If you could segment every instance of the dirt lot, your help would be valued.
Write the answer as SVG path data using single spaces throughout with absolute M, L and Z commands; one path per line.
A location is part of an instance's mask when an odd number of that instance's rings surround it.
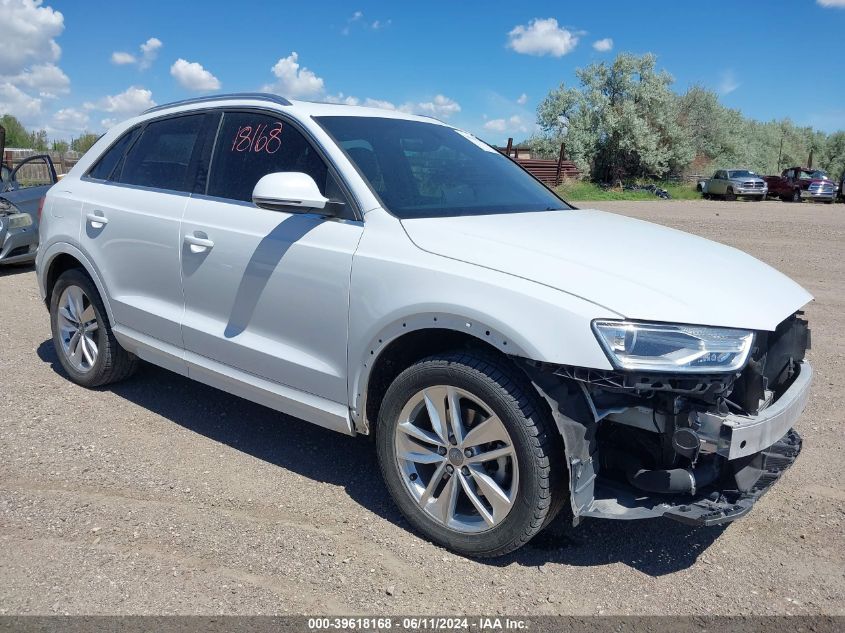
M 386 497 L 369 441 L 335 435 L 147 365 L 130 381 L 97 392 L 78 388 L 62 377 L 50 340 L 48 316 L 38 297 L 33 269 L 0 270 L 0 560 L 0 613 L 371 613 L 650 614 L 845 613 L 845 479 L 843 429 L 845 297 L 845 206 L 777 203 L 655 202 L 601 203 L 596 206 L 687 230 L 746 250 L 795 278 L 817 297 L 808 310 L 813 332 L 812 360 L 817 372 L 810 405 L 798 427 L 806 442 L 801 459 L 745 519 L 723 528 L 695 529 L 664 520 L 631 523 L 588 520 L 574 531 L 558 527 L 505 560 L 475 562 L 443 551 L 414 535 Z

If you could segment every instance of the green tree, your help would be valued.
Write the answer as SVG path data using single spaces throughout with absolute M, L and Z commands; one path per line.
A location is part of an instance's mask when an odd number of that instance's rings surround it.
M 656 70 L 656 58 L 650 54 L 638 56 L 622 52 L 612 64 L 598 63 L 576 71 L 580 84 L 578 89 L 561 86 L 549 93 L 538 108 L 538 123 L 542 131 L 541 135 L 532 139 L 548 150 L 564 141 L 571 157 L 582 170 L 601 180 L 614 181 L 628 177 L 653 175 L 662 177 L 682 170 L 694 158 L 694 151 L 687 133 L 679 123 L 679 105 L 677 96 L 670 88 L 674 81 L 668 73 Z
M 826 140 L 826 146 L 823 161 L 819 163 L 822 167 L 828 171 L 832 178 L 839 180 L 845 172 L 845 131 L 838 131 L 828 136 Z
M 73 139 L 71 145 L 72 149 L 80 153 L 84 153 L 93 146 L 99 138 L 99 136 L 93 133 L 85 132 L 77 138 Z
M 29 146 L 29 133 L 20 122 L 17 118 L 9 114 L 0 117 L 0 124 L 6 129 L 6 147 L 13 147 L 24 148 Z
M 39 130 L 37 131 L 33 131 L 29 133 L 29 139 L 27 147 L 35 150 L 41 152 L 47 151 L 48 147 L 47 133 L 46 130 Z
M 67 141 L 61 140 L 54 140 L 52 144 L 52 150 L 61 154 L 65 154 L 69 149 L 69 145 Z

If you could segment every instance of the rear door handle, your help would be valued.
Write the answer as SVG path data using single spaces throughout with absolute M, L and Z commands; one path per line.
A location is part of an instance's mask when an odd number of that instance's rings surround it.
M 108 219 L 100 212 L 87 213 L 86 218 L 91 224 L 93 228 L 101 228 L 108 223 Z
M 196 235 L 186 234 L 184 237 L 184 242 L 189 245 L 192 253 L 201 253 L 214 247 L 214 242 L 210 239 Z

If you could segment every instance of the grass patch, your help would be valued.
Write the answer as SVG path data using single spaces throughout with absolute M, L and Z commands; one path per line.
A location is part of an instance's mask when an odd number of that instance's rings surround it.
M 606 190 L 594 183 L 588 181 L 573 180 L 565 182 L 554 190 L 566 200 L 612 201 L 617 200 L 623 201 L 628 200 L 636 201 L 641 200 L 662 200 L 652 193 L 645 191 L 626 191 L 615 189 Z M 701 195 L 692 184 L 666 183 L 653 183 L 668 191 L 673 200 L 683 200 L 700 199 Z

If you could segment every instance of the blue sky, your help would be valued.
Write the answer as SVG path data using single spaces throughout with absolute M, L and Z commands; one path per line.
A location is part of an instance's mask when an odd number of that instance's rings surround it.
M 574 70 L 595 61 L 610 61 L 619 52 L 656 53 L 659 65 L 674 75 L 678 92 L 697 82 L 718 92 L 725 104 L 761 120 L 786 117 L 828 131 L 845 128 L 845 89 L 841 69 L 845 51 L 845 0 L 801 0 L 726 2 L 715 5 L 675 1 L 607 2 L 334 2 L 230 1 L 0 0 L 0 112 L 10 111 L 32 126 L 46 127 L 52 136 L 68 137 L 87 129 L 97 132 L 147 106 L 205 93 L 273 89 L 294 97 L 374 103 L 438 116 L 496 143 L 530 134 L 537 104 L 559 82 L 574 83 Z

